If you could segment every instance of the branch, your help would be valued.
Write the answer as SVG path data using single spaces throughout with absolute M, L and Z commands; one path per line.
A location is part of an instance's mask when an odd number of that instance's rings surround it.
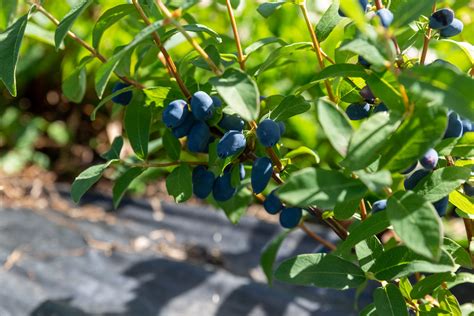
M 426 58 L 426 57 L 428 50 L 429 44 L 432 34 L 432 30 L 429 26 L 429 24 L 428 23 L 427 30 L 427 31 L 424 37 L 424 41 L 422 51 L 420 58 L 420 64 L 423 65 L 424 65 Z M 432 9 L 432 13 L 436 11 L 436 1 L 433 5 Z
M 245 70 L 245 56 L 244 56 L 241 44 L 239 35 L 235 18 L 233 10 L 231 5 L 230 0 L 226 0 L 226 4 L 229 16 L 230 19 L 236 45 L 238 56 L 238 60 L 241 70 Z
M 331 250 L 336 250 L 337 247 L 331 242 L 323 238 L 307 228 L 307 226 L 303 223 L 302 222 L 299 226 L 307 235 Z

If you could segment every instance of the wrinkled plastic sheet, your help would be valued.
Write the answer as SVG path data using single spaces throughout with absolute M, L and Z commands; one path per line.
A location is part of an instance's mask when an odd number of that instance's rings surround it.
M 259 256 L 265 245 L 282 230 L 279 226 L 250 217 L 244 217 L 238 225 L 231 225 L 222 213 L 211 208 L 162 203 L 162 215 L 158 220 L 147 202 L 127 200 L 116 214 L 118 219 L 113 223 L 74 219 L 53 210 L 38 210 L 0 208 L 0 257 L 3 263 L 17 250 L 22 254 L 9 269 L 0 270 L 0 315 L 167 315 L 174 316 L 217 315 L 221 316 L 260 315 L 276 316 L 291 315 L 354 315 L 355 291 L 336 291 L 311 287 L 291 286 L 277 282 L 268 287 L 259 266 Z M 320 251 L 322 247 L 300 232 L 294 232 L 285 241 L 279 253 L 277 262 L 292 255 Z M 158 231 L 168 231 L 173 233 L 172 244 L 187 255 L 186 260 L 180 260 L 166 252 L 155 251 L 162 241 L 148 238 Z M 111 209 L 111 200 L 99 195 L 87 195 L 85 202 Z M 90 240 L 128 246 L 123 249 L 104 249 L 91 245 Z M 312 226 L 318 233 L 334 241 L 335 236 L 322 227 Z M 359 307 L 371 301 L 371 292 L 363 293 L 358 300 Z M 130 245 L 137 240 L 146 240 L 145 246 L 130 250 Z M 472 287 L 468 292 L 472 295 Z

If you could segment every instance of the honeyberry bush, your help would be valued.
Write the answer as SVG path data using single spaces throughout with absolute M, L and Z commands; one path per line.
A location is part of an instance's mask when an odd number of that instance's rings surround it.
M 165 171 L 167 192 L 180 204 L 195 195 L 222 209 L 232 223 L 237 223 L 251 203 L 261 202 L 268 213 L 275 215 L 286 230 L 269 244 L 262 254 L 261 264 L 270 284 L 274 278 L 289 283 L 345 290 L 351 288 L 364 289 L 370 281 L 379 284 L 373 294 L 374 302 L 363 309 L 360 314 L 406 315 L 411 311 L 421 315 L 445 314 L 462 315 L 461 307 L 449 289 L 459 284 L 474 282 L 474 276 L 468 272 L 472 264 L 471 250 L 473 206 L 474 109 L 473 50 L 468 37 L 473 25 L 462 22 L 470 19 L 468 1 L 331 1 L 321 15 L 313 16 L 314 3 L 301 0 L 253 3 L 229 0 L 203 5 L 196 1 L 135 0 L 127 2 L 80 0 L 70 6 L 63 1 L 1 2 L 3 31 L 0 35 L 0 79 L 12 96 L 16 95 L 16 67 L 18 60 L 32 53 L 21 49 L 22 44 L 32 46 L 23 36 L 38 38 L 64 52 L 63 95 L 73 102 L 82 103 L 88 84 L 94 86 L 98 101 L 90 120 L 112 105 L 111 118 L 123 117 L 124 135 L 114 140 L 109 151 L 102 155 L 104 162 L 79 173 L 70 190 L 75 202 L 100 179 L 108 168 L 114 171 L 113 199 L 116 207 L 132 183 L 147 174 L 149 180 L 154 170 Z M 274 263 L 280 244 L 294 229 L 301 229 L 326 247 L 323 252 L 297 255 L 278 264 Z M 445 236 L 444 224 L 454 216 L 463 218 L 467 238 L 459 243 Z M 337 245 L 320 238 L 304 222 L 323 222 L 342 239 Z M 135 154 L 130 157 L 120 156 L 125 142 L 130 144 Z M 248 24 L 243 35 L 240 14 Z M 462 307 L 465 313 L 473 312 L 468 305 Z

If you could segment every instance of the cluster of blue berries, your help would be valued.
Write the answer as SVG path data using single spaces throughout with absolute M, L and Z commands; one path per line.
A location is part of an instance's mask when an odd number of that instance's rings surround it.
M 364 102 L 353 103 L 349 105 L 346 109 L 346 113 L 351 120 L 361 120 L 369 117 L 371 113 L 385 112 L 389 111 L 387 107 L 383 102 L 376 104 L 376 98 L 369 87 L 365 85 L 365 87 L 361 89 L 359 93 L 364 100 Z
M 295 207 L 285 207 L 281 201 L 276 194 L 276 189 L 267 196 L 263 204 L 266 211 L 270 214 L 274 215 L 279 213 L 279 220 L 281 225 L 286 228 L 293 228 L 297 226 L 301 220 L 302 216 L 302 209 Z
M 453 111 L 449 111 L 448 116 L 448 124 L 443 138 L 457 138 L 463 135 L 468 132 L 474 132 L 474 124 L 470 120 L 461 118 L 457 113 Z
M 451 9 L 445 8 L 438 10 L 432 14 L 429 18 L 429 26 L 431 29 L 438 30 L 441 37 L 447 38 L 455 36 L 462 32 L 463 28 L 463 24 L 460 20 L 455 18 L 454 12 Z
M 386 28 L 390 26 L 393 21 L 394 17 L 393 13 L 388 9 L 386 8 L 381 8 L 375 12 L 376 16 L 379 18 L 380 24 Z M 369 6 L 369 1 L 367 0 L 359 0 L 359 2 L 360 6 L 364 13 L 367 12 L 368 4 Z M 347 16 L 345 14 L 340 8 L 338 12 L 340 16 L 345 17 Z

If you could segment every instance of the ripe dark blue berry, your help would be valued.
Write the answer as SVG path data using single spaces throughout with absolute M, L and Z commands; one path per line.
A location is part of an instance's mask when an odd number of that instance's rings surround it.
M 463 130 L 463 134 L 474 131 L 474 125 L 471 121 L 467 119 L 463 119 L 462 122 Z
M 407 174 L 411 172 L 416 168 L 417 164 L 417 162 L 415 162 L 415 163 L 406 169 L 400 172 L 402 174 Z
M 222 106 L 222 102 L 220 98 L 216 96 L 211 96 L 211 97 L 213 101 L 213 105 L 216 109 L 217 106 L 217 108 Z
M 433 29 L 441 29 L 445 28 L 451 24 L 453 22 L 454 18 L 454 12 L 450 9 L 444 8 L 438 10 L 431 15 L 429 19 L 429 27 Z
M 448 37 L 452 37 L 457 35 L 462 32 L 463 28 L 463 23 L 458 19 L 454 18 L 451 24 L 447 26 L 447 27 L 440 30 L 440 36 L 443 37 L 447 38 Z
M 368 0 L 359 0 L 359 3 L 363 12 L 366 12 L 368 3 Z M 345 14 L 340 8 L 338 12 L 340 16 L 345 17 L 347 16 Z
M 215 178 L 214 174 L 206 169 L 206 167 L 202 166 L 198 166 L 193 169 L 192 178 L 193 192 L 198 198 L 203 199 L 207 198 L 212 191 Z
M 243 150 L 246 145 L 246 141 L 245 137 L 242 132 L 235 130 L 231 130 L 226 132 L 219 142 L 217 146 L 217 152 L 218 156 L 222 159 L 233 155 Z
M 175 100 L 170 103 L 164 110 L 162 114 L 162 119 L 165 125 L 169 128 L 173 128 L 178 126 L 184 122 L 189 114 L 189 113 L 186 101 L 182 100 Z
M 406 179 L 405 178 L 404 185 L 405 189 L 408 190 L 413 190 L 420 181 L 424 178 L 429 175 L 430 172 L 427 170 L 418 170 L 415 172 Z
M 373 111 L 375 113 L 384 112 L 388 112 L 389 110 L 385 104 L 383 103 L 381 103 L 375 107 Z
M 206 93 L 202 91 L 198 91 L 192 96 L 191 101 L 191 108 L 192 112 L 196 119 L 203 121 L 212 118 L 214 108 L 213 103 L 213 99 Z
M 449 200 L 449 199 L 447 196 L 433 203 L 433 205 L 437 212 L 440 217 L 442 217 L 446 215 L 447 208 Z
M 260 157 L 255 160 L 252 167 L 251 176 L 251 182 L 254 193 L 257 194 L 261 193 L 266 187 L 272 175 L 273 169 L 272 163 L 270 159 L 266 157 Z
M 266 119 L 259 123 L 256 131 L 257 137 L 262 145 L 266 147 L 271 147 L 278 143 L 280 139 L 280 128 L 276 122 L 270 119 Z
M 365 59 L 361 56 L 359 54 L 358 59 L 358 63 L 364 67 L 366 68 L 370 68 L 371 64 Z
M 436 166 L 438 162 L 439 157 L 437 151 L 433 149 L 429 149 L 420 160 L 421 165 L 425 168 L 428 169 L 434 169 Z
M 376 11 L 377 16 L 379 16 L 381 24 L 386 28 L 388 28 L 391 24 L 392 23 L 394 18 L 393 14 L 389 9 L 383 8 L 381 9 Z
M 217 201 L 226 201 L 232 198 L 236 192 L 236 188 L 232 187 L 231 180 L 231 172 L 229 171 L 224 171 L 224 173 L 214 181 L 213 190 L 213 198 Z
M 296 227 L 299 223 L 302 217 L 302 209 L 300 208 L 293 207 L 291 208 L 285 208 L 281 211 L 279 219 L 280 223 L 282 227 L 290 229 Z
M 188 136 L 190 131 L 192 127 L 196 121 L 193 115 L 187 115 L 184 121 L 179 126 L 172 128 L 172 132 L 173 134 L 176 138 L 180 138 L 186 136 Z
M 278 124 L 280 132 L 280 136 L 281 136 L 285 133 L 286 129 L 286 127 L 284 123 L 280 121 L 279 120 Z
M 361 89 L 359 93 L 360 95 L 367 103 L 374 104 L 376 98 L 373 93 L 369 87 L 370 86 L 365 86 L 365 87 Z
M 462 136 L 463 131 L 463 127 L 462 122 L 458 114 L 454 112 L 450 112 L 448 116 L 448 124 L 447 128 L 445 132 L 444 138 L 456 138 Z
M 196 121 L 193 125 L 188 135 L 188 148 L 190 152 L 203 153 L 207 152 L 209 144 L 208 142 L 210 138 L 210 132 L 209 128 L 206 123 L 200 121 Z
M 379 200 L 373 203 L 372 208 L 372 213 L 375 213 L 386 209 L 387 205 L 387 200 L 385 199 L 383 200 Z
M 222 118 L 218 124 L 218 126 L 227 131 L 232 130 L 242 131 L 244 127 L 245 123 L 244 121 L 239 115 L 235 114 L 226 114 L 224 113 L 222 117 Z
M 354 103 L 349 105 L 346 109 L 346 113 L 351 120 L 360 120 L 369 117 L 370 111 L 370 106 L 368 103 L 362 104 L 358 103 Z
M 129 104 L 131 100 L 133 95 L 132 91 L 129 91 L 121 93 L 118 95 L 113 97 L 112 100 L 114 103 L 119 104 L 125 106 Z M 130 86 L 129 84 L 121 83 L 123 82 L 119 82 L 114 85 L 114 86 L 112 90 L 112 93 L 114 93 L 125 88 Z
M 283 205 L 281 201 L 276 195 L 276 190 L 273 190 L 265 199 L 263 203 L 264 208 L 268 213 L 273 215 L 278 213 L 279 212 L 283 209 Z
M 471 197 L 474 196 L 474 186 L 468 183 L 466 183 L 463 185 L 463 189 L 465 194 L 466 195 Z

